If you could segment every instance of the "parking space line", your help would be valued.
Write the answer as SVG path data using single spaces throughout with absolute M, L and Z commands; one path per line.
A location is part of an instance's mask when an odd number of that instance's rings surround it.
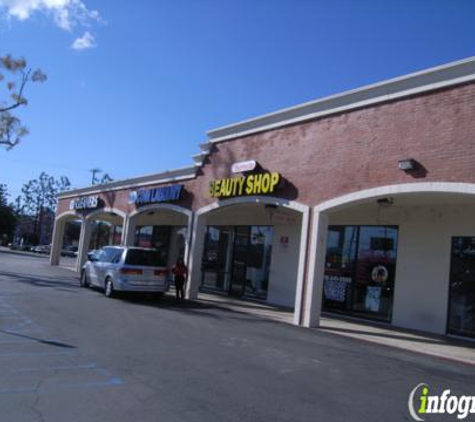
M 0 353 L 0 357 L 4 357 L 23 356 L 28 356 L 59 355 L 63 355 L 76 353 L 73 351 L 58 351 L 56 352 L 16 352 Z
M 44 333 L 44 330 L 23 314 L 6 302 L 5 298 L 0 296 L 0 319 L 5 320 L 10 327 L 0 330 L 0 345 L 14 343 L 41 343 L 59 345 L 72 348 L 74 350 L 36 351 L 10 351 L 0 352 L 0 359 L 5 358 L 25 357 L 38 358 L 38 362 L 34 365 L 41 365 L 42 361 L 41 357 L 54 356 L 70 356 L 82 358 L 74 346 L 65 345 L 59 341 L 30 338 L 26 333 L 37 332 Z M 74 371 L 77 371 L 82 377 L 86 376 L 86 381 L 80 382 L 66 382 L 49 386 L 42 386 L 41 389 L 53 390 L 69 388 L 97 388 L 122 385 L 123 381 L 120 378 L 112 376 L 109 371 L 91 362 L 80 364 L 66 364 L 54 366 L 41 366 L 13 368 L 5 371 L 11 374 L 31 374 L 45 372 L 58 372 L 58 376 L 63 371 L 71 371 L 71 375 L 67 374 L 66 377 L 74 377 Z M 38 392 L 38 386 L 28 386 L 16 388 L 0 388 L 0 395 L 7 394 Z M 4 336 L 11 335 L 25 338 L 15 338 L 3 337 L 2 333 Z M 105 378 L 102 380 L 87 381 L 87 379 L 101 378 Z M 89 373 L 83 371 L 90 371 L 90 375 Z
M 59 388 L 64 389 L 73 388 L 97 388 L 113 386 L 119 386 L 125 384 L 120 378 L 112 377 L 105 381 L 92 382 L 74 383 L 65 383 L 59 384 L 51 388 L 46 387 L 42 387 L 43 390 L 53 390 Z M 35 387 L 16 388 L 8 389 L 0 389 L 0 394 L 11 394 L 20 393 L 37 392 L 39 388 Z
M 55 371 L 83 369 L 96 369 L 97 367 L 98 366 L 92 363 L 90 364 L 79 365 L 61 366 L 46 367 L 38 368 L 24 368 L 12 370 L 10 372 L 14 373 L 29 372 L 38 372 Z

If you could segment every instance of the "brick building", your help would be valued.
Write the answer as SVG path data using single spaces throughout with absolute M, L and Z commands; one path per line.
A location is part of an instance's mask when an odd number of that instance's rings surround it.
M 321 311 L 391 323 L 397 326 L 450 335 L 475 336 L 475 222 L 472 217 L 475 205 L 475 59 L 470 58 L 300 105 L 210 131 L 191 167 L 61 193 L 59 199 L 51 262 L 58 264 L 65 223 L 71 219 L 82 219 L 78 271 L 85 260 L 92 222 L 98 219 L 122 228 L 121 243 L 162 248 L 167 266 L 183 255 L 190 268 L 189 297 L 196 297 L 202 289 L 256 299 L 294 308 L 294 323 L 305 326 L 317 326 Z

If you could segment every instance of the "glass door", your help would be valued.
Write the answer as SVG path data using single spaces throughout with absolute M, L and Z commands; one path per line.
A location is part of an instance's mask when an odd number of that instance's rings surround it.
M 205 241 L 205 247 L 202 260 L 202 287 L 206 289 L 218 290 L 224 292 L 228 290 L 227 282 L 228 278 L 228 273 L 230 249 L 230 244 L 232 240 L 232 230 L 226 226 L 208 226 Z
M 247 276 L 248 252 L 250 227 L 246 226 L 237 226 L 235 230 L 234 244 L 232 258 L 232 268 L 229 292 L 230 295 L 242 296 L 245 291 Z
M 267 296 L 272 253 L 273 231 L 273 226 L 208 226 L 205 241 L 205 247 L 202 262 L 202 282 L 201 287 L 206 290 L 216 290 L 240 297 L 244 296 L 266 300 Z
M 448 333 L 465 336 L 475 337 L 475 237 L 453 237 L 452 242 L 451 267 L 450 278 L 449 304 Z

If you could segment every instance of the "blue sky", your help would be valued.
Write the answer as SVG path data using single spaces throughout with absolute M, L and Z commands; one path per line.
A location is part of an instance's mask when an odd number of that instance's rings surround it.
M 134 2 L 122 0 L 0 0 L 0 53 L 24 56 L 32 67 L 41 67 L 49 77 L 44 85 L 31 85 L 26 92 L 30 105 L 20 113 L 31 132 L 20 145 L 10 151 L 0 150 L 0 183 L 6 183 L 13 197 L 18 194 L 23 183 L 45 171 L 56 176 L 67 175 L 75 188 L 89 185 L 91 176 L 88 170 L 98 166 L 117 180 L 192 164 L 191 156 L 199 151 L 198 144 L 206 140 L 205 132 L 210 129 L 345 90 L 475 55 L 475 1 L 471 0 L 384 0 L 143 0 Z

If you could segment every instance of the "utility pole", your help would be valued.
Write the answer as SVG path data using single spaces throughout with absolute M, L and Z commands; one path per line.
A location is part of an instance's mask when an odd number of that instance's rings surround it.
M 90 170 L 91 174 L 92 172 L 92 179 L 91 184 L 94 185 L 96 184 L 98 180 L 97 181 L 96 175 L 97 173 L 101 173 L 102 171 L 102 170 L 98 168 L 95 168 Z

